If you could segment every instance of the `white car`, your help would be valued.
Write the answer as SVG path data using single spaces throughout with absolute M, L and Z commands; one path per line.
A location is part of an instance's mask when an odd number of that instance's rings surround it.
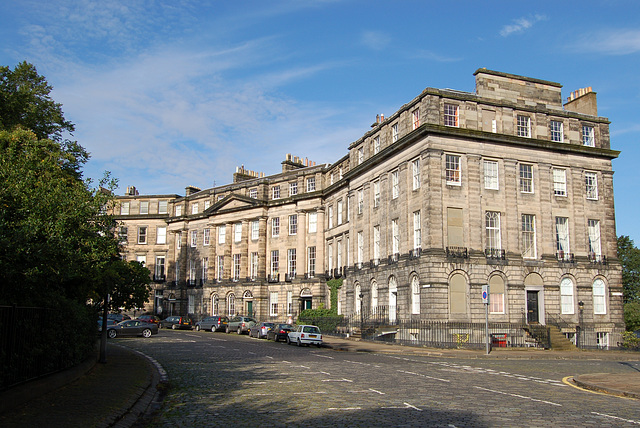
M 295 343 L 299 346 L 312 344 L 314 344 L 319 347 L 322 345 L 322 335 L 320 330 L 317 326 L 309 325 L 298 325 L 295 330 L 288 333 L 287 340 L 287 344 Z

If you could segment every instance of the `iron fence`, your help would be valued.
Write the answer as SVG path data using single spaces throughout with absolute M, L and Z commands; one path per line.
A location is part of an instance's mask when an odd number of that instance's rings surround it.
M 42 308 L 7 306 L 0 306 L 0 391 L 16 384 L 67 368 L 77 363 L 77 359 L 69 353 L 74 351 L 67 344 L 64 336 L 70 333 L 56 328 L 61 322 L 58 312 L 52 309 Z

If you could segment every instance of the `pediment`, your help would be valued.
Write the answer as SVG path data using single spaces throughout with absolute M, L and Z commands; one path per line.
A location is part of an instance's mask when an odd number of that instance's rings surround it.
M 247 197 L 243 195 L 234 194 L 230 194 L 225 197 L 221 200 L 212 205 L 210 208 L 205 211 L 205 214 L 213 214 L 221 212 L 233 210 L 233 211 L 245 209 L 255 208 L 264 204 L 255 199 Z

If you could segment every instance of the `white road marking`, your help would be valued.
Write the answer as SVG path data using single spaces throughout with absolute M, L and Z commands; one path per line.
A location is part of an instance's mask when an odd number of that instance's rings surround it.
M 271 356 L 266 356 L 266 358 L 273 359 L 275 358 Z
M 436 380 L 444 382 L 451 382 L 451 381 L 447 379 L 443 379 L 430 376 L 419 373 L 405 371 L 403 370 L 396 370 L 399 372 L 412 375 L 423 377 L 430 379 Z
M 596 415 L 610 418 L 623 421 L 629 423 L 633 424 L 640 425 L 640 421 L 634 420 L 626 419 L 619 417 L 611 415 L 601 413 L 597 412 L 591 412 L 591 413 Z
M 318 372 L 326 375 L 329 375 L 330 377 L 331 374 L 327 372 L 322 371 Z
M 363 409 L 360 407 L 349 407 L 347 408 L 329 408 L 326 410 L 342 411 L 359 410 Z
M 293 395 L 300 395 L 317 394 L 327 394 L 327 392 L 323 391 L 314 391 L 316 392 L 310 391 L 306 391 L 308 392 L 294 392 Z
M 410 404 L 405 402 L 404 404 L 408 407 L 418 411 L 422 411 L 422 409 L 420 409 Z
M 322 380 L 322 382 L 345 382 L 352 383 L 353 381 L 348 379 L 342 378 L 344 379 L 330 379 Z
M 506 395 L 511 396 L 516 398 L 520 398 L 536 402 L 539 402 L 552 405 L 555 406 L 562 407 L 562 405 L 560 404 L 544 400 L 537 399 L 530 397 L 517 394 L 508 393 L 500 391 L 485 388 L 477 386 L 474 386 L 474 388 L 498 394 Z
M 324 358 L 330 359 L 334 359 L 334 357 L 323 355 L 318 354 L 314 354 L 314 356 Z

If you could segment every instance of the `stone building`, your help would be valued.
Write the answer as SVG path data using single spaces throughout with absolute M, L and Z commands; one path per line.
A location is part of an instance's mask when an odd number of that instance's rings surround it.
M 475 71 L 476 93 L 428 88 L 389 117 L 379 115 L 369 131 L 349 146 L 347 155 L 334 163 L 318 165 L 287 155 L 280 174 L 268 176 L 238 168 L 232 184 L 202 190 L 188 186 L 184 195 L 138 195 L 134 188 L 119 198 L 124 248 L 127 259 L 144 261 L 154 274 L 154 310 L 195 315 L 251 313 L 262 319 L 281 321 L 307 307 L 329 306 L 328 278 L 344 278 L 339 292 L 338 311 L 343 314 L 383 312 L 391 324 L 401 319 L 484 322 L 485 310 L 481 295 L 482 285 L 490 284 L 489 319 L 494 322 L 562 323 L 569 338 L 582 323 L 591 325 L 599 345 L 617 340 L 623 327 L 621 269 L 617 260 L 612 163 L 620 152 L 610 149 L 609 120 L 597 115 L 596 93 L 589 88 L 573 92 L 563 105 L 559 83 L 481 69 Z

